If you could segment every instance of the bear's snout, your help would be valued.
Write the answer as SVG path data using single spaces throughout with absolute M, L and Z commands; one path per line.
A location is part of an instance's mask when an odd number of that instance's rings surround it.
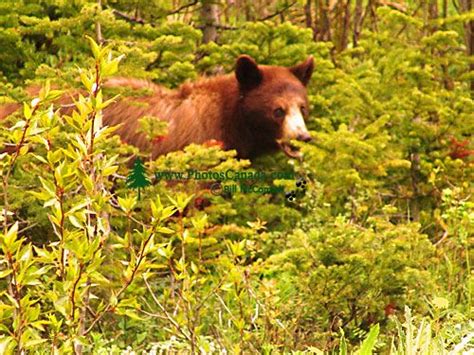
M 289 110 L 283 122 L 282 127 L 282 139 L 294 139 L 306 142 L 310 141 L 312 138 L 309 133 L 306 127 L 304 119 L 299 105 L 293 105 Z
M 305 142 L 309 142 L 312 141 L 312 137 L 311 136 L 308 132 L 303 132 L 305 133 L 302 133 L 297 136 L 297 140 Z

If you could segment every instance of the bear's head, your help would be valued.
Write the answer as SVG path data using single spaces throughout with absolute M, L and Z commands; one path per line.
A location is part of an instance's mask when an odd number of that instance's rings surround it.
M 258 143 L 260 150 L 268 150 L 280 148 L 290 157 L 301 157 L 300 152 L 289 142 L 293 139 L 307 142 L 312 139 L 306 127 L 305 122 L 309 112 L 306 88 L 313 72 L 314 62 L 311 56 L 301 63 L 292 67 L 257 65 L 254 59 L 246 55 L 242 55 L 237 60 L 235 73 L 239 88 L 239 109 L 245 121 L 245 125 Z

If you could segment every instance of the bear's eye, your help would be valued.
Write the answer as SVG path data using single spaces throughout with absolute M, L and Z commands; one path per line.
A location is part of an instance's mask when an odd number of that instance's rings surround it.
M 274 110 L 273 114 L 275 118 L 280 120 L 284 118 L 286 114 L 285 110 L 281 108 L 278 108 Z

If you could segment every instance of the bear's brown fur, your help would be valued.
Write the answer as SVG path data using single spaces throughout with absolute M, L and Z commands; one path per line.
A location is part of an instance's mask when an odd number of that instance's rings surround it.
M 151 151 L 154 158 L 162 154 L 181 149 L 192 143 L 201 144 L 210 141 L 220 141 L 225 149 L 235 149 L 241 158 L 251 158 L 266 152 L 281 148 L 290 156 L 297 155 L 288 142 L 291 138 L 308 141 L 310 137 L 303 120 L 308 111 L 306 87 L 313 70 L 313 60 L 311 56 L 304 62 L 291 68 L 276 66 L 259 66 L 251 57 L 243 55 L 238 58 L 234 74 L 218 76 L 184 84 L 175 90 L 169 90 L 146 81 L 126 78 L 114 78 L 107 81 L 105 85 L 110 87 L 127 86 L 137 89 L 148 88 L 154 93 L 150 96 L 138 98 L 123 98 L 103 110 L 103 123 L 107 125 L 120 125 L 116 132 L 126 143 L 134 145 L 144 151 Z M 139 132 L 139 119 L 144 116 L 152 116 L 168 121 L 168 135 L 163 139 L 151 141 L 144 134 Z M 4 114 L 12 112 L 13 108 L 9 107 L 0 112 L 0 119 Z
M 154 157 L 172 151 L 179 150 L 191 143 L 203 143 L 210 140 L 222 141 L 225 149 L 236 149 L 240 158 L 252 157 L 282 147 L 290 156 L 293 151 L 288 146 L 288 139 L 310 140 L 310 137 L 304 125 L 285 131 L 285 120 L 289 120 L 290 106 L 295 105 L 303 111 L 301 115 L 306 116 L 308 104 L 305 87 L 311 76 L 313 68 L 313 58 L 309 58 L 302 64 L 289 68 L 274 66 L 258 66 L 253 59 L 247 56 L 240 56 L 237 61 L 235 74 L 219 76 L 184 85 L 174 91 L 164 89 L 147 82 L 121 78 L 111 79 L 106 85 L 111 86 L 130 86 L 134 88 L 149 87 L 155 92 L 152 96 L 139 99 L 132 105 L 128 99 L 123 99 L 104 110 L 104 123 L 108 125 L 123 124 L 117 132 L 125 142 L 138 146 L 142 150 L 151 149 Z M 143 134 L 138 133 L 138 118 L 148 115 L 169 121 L 169 133 L 166 138 L 152 145 Z M 285 111 L 275 113 L 279 109 Z

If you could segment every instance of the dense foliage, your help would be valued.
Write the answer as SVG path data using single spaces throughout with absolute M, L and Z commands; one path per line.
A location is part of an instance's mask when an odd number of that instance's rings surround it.
M 437 16 L 438 1 L 406 2 L 360 1 L 314 2 L 288 1 L 247 2 L 169 1 L 7 0 L 0 2 L 0 103 L 25 102 L 17 113 L 1 123 L 0 146 L 9 151 L 0 154 L 2 180 L 0 255 L 0 353 L 120 353 L 124 351 L 215 353 L 339 352 L 417 354 L 460 353 L 474 348 L 472 253 L 474 226 L 472 134 L 474 130 L 473 56 L 469 49 L 474 12 L 463 3 L 441 1 L 442 13 Z M 311 115 L 308 125 L 314 138 L 312 143 L 298 143 L 305 156 L 300 162 L 278 153 L 251 161 L 236 159 L 233 151 L 222 151 L 218 144 L 194 145 L 151 161 L 147 154 L 122 144 L 111 128 L 100 128 L 101 110 L 117 98 L 101 86 L 106 78 L 115 75 L 146 78 L 170 88 L 203 75 L 231 72 L 237 55 L 247 53 L 263 64 L 292 65 L 313 54 L 317 66 L 309 88 Z M 172 180 L 157 177 L 154 172 L 191 171 L 266 173 L 265 179 L 256 182 L 279 193 L 216 193 L 209 180 Z M 53 101 L 76 86 L 85 90 L 70 115 L 61 115 Z M 163 130 L 144 117 L 142 128 L 152 137 Z M 210 23 L 202 9 L 217 11 L 219 23 Z M 37 85 L 43 89 L 28 99 L 27 88 Z M 355 34 L 352 40 L 342 25 L 347 19 Z M 216 38 L 207 39 L 209 27 L 217 31 Z M 224 188 L 240 181 L 223 181 Z

